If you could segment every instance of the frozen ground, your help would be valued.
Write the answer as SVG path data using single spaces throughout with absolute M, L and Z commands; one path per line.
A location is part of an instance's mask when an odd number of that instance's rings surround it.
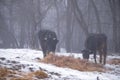
M 28 49 L 0 49 L 0 66 L 5 67 L 12 69 L 18 70 L 22 72 L 30 72 L 38 70 L 44 70 L 49 76 L 46 80 L 120 80 L 120 65 L 114 65 L 106 64 L 105 67 L 107 68 L 111 68 L 111 70 L 110 71 L 102 72 L 96 72 L 98 71 L 90 72 L 84 72 L 71 69 L 67 68 L 63 68 L 55 66 L 51 64 L 47 64 L 36 61 L 39 59 L 42 59 L 43 57 L 43 55 L 41 51 Z M 77 59 L 77 57 L 81 57 L 81 54 L 71 53 L 55 53 L 58 55 L 63 55 L 67 56 L 72 55 L 76 57 Z M 119 58 L 120 60 L 120 56 L 108 56 L 108 59 L 107 60 L 115 58 Z

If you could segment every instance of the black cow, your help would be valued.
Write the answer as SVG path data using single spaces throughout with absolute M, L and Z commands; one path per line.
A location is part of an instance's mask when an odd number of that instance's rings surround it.
M 58 43 L 57 37 L 55 32 L 48 30 L 40 30 L 38 34 L 39 38 L 39 39 L 43 53 L 44 57 L 49 53 L 52 52 L 54 53 L 56 48 L 56 44 Z
M 85 47 L 86 49 L 82 51 L 83 55 L 84 60 L 85 59 L 89 59 L 89 54 L 94 54 L 94 59 L 96 64 L 97 63 L 96 58 L 96 51 L 98 51 L 100 56 L 100 63 L 104 62 L 102 63 L 105 64 L 106 64 L 106 60 L 107 50 L 107 38 L 105 34 L 90 34 L 87 38 L 85 42 Z

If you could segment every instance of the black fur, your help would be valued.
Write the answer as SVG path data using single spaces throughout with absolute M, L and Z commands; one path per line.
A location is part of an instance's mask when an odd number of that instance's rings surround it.
M 48 30 L 40 30 L 38 34 L 40 43 L 41 45 L 41 47 L 43 51 L 44 57 L 49 53 L 52 52 L 54 53 L 56 48 L 56 44 L 58 43 L 57 37 L 55 32 Z
M 82 51 L 83 55 L 84 60 L 85 59 L 89 59 L 89 54 L 94 54 L 94 59 L 96 64 L 97 63 L 96 58 L 96 51 L 99 51 L 100 58 L 100 62 L 101 64 L 103 60 L 103 64 L 106 64 L 106 60 L 107 50 L 107 38 L 105 34 L 90 34 L 87 38 L 85 42 L 85 47 L 86 49 Z

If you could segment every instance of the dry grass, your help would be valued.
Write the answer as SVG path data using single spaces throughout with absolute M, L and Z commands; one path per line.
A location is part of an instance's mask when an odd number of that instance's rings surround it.
M 11 80 L 34 80 L 34 76 L 35 77 L 39 79 L 49 78 L 48 77 L 47 73 L 43 72 L 45 71 L 38 71 L 40 70 L 37 71 L 24 74 L 20 75 L 23 77 L 12 78 Z
M 48 76 L 45 72 L 41 71 L 37 71 L 35 72 L 34 73 L 34 74 L 36 77 L 41 79 L 48 78 Z
M 22 78 L 13 78 L 10 80 L 30 80 L 32 79 Z
M 86 61 L 81 59 L 77 59 L 71 56 L 59 56 L 52 54 L 47 55 L 43 60 L 40 61 L 43 62 L 53 64 L 60 67 L 66 67 L 74 69 L 81 71 L 95 71 L 104 72 L 105 70 L 102 65 L 93 63 L 91 62 Z
M 1 68 L 0 66 L 0 80 L 6 80 L 8 78 L 11 80 L 34 80 L 34 76 L 35 77 L 39 79 L 49 78 L 48 77 L 47 73 L 45 73 L 45 72 L 40 70 L 33 72 L 27 73 L 15 71 L 5 68 Z M 19 75 L 20 76 L 15 76 L 15 75 Z
M 116 58 L 112 59 L 107 62 L 109 64 L 120 65 L 120 59 Z
M 5 77 L 9 74 L 9 70 L 6 68 L 0 68 L 0 78 Z
M 17 73 L 16 72 L 6 68 L 0 67 L 0 80 L 6 80 L 9 76 L 13 74 L 13 75 Z
M 15 76 L 8 77 L 11 75 L 17 75 L 15 74 L 20 75 L 17 71 L 14 71 L 6 68 L 0 67 L 0 80 L 7 80 L 5 79 L 9 77 L 10 79 L 11 80 L 30 80 L 28 79 L 20 77 L 22 78 L 18 77 L 20 78 L 15 77 L 17 78 L 11 78 Z

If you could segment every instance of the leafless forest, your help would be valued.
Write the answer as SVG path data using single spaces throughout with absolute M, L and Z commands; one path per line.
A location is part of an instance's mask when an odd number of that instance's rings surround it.
M 59 52 L 62 48 L 66 49 L 67 52 L 77 52 L 79 53 L 84 47 L 84 43 L 86 36 L 90 33 L 104 33 L 107 35 L 108 39 L 108 51 L 119 53 L 120 51 L 120 0 L 0 0 L 0 48 L 23 48 L 40 49 L 40 47 L 37 34 L 40 29 L 48 29 L 56 32 L 57 36 L 58 36 L 59 42 L 57 45 L 57 51 Z

